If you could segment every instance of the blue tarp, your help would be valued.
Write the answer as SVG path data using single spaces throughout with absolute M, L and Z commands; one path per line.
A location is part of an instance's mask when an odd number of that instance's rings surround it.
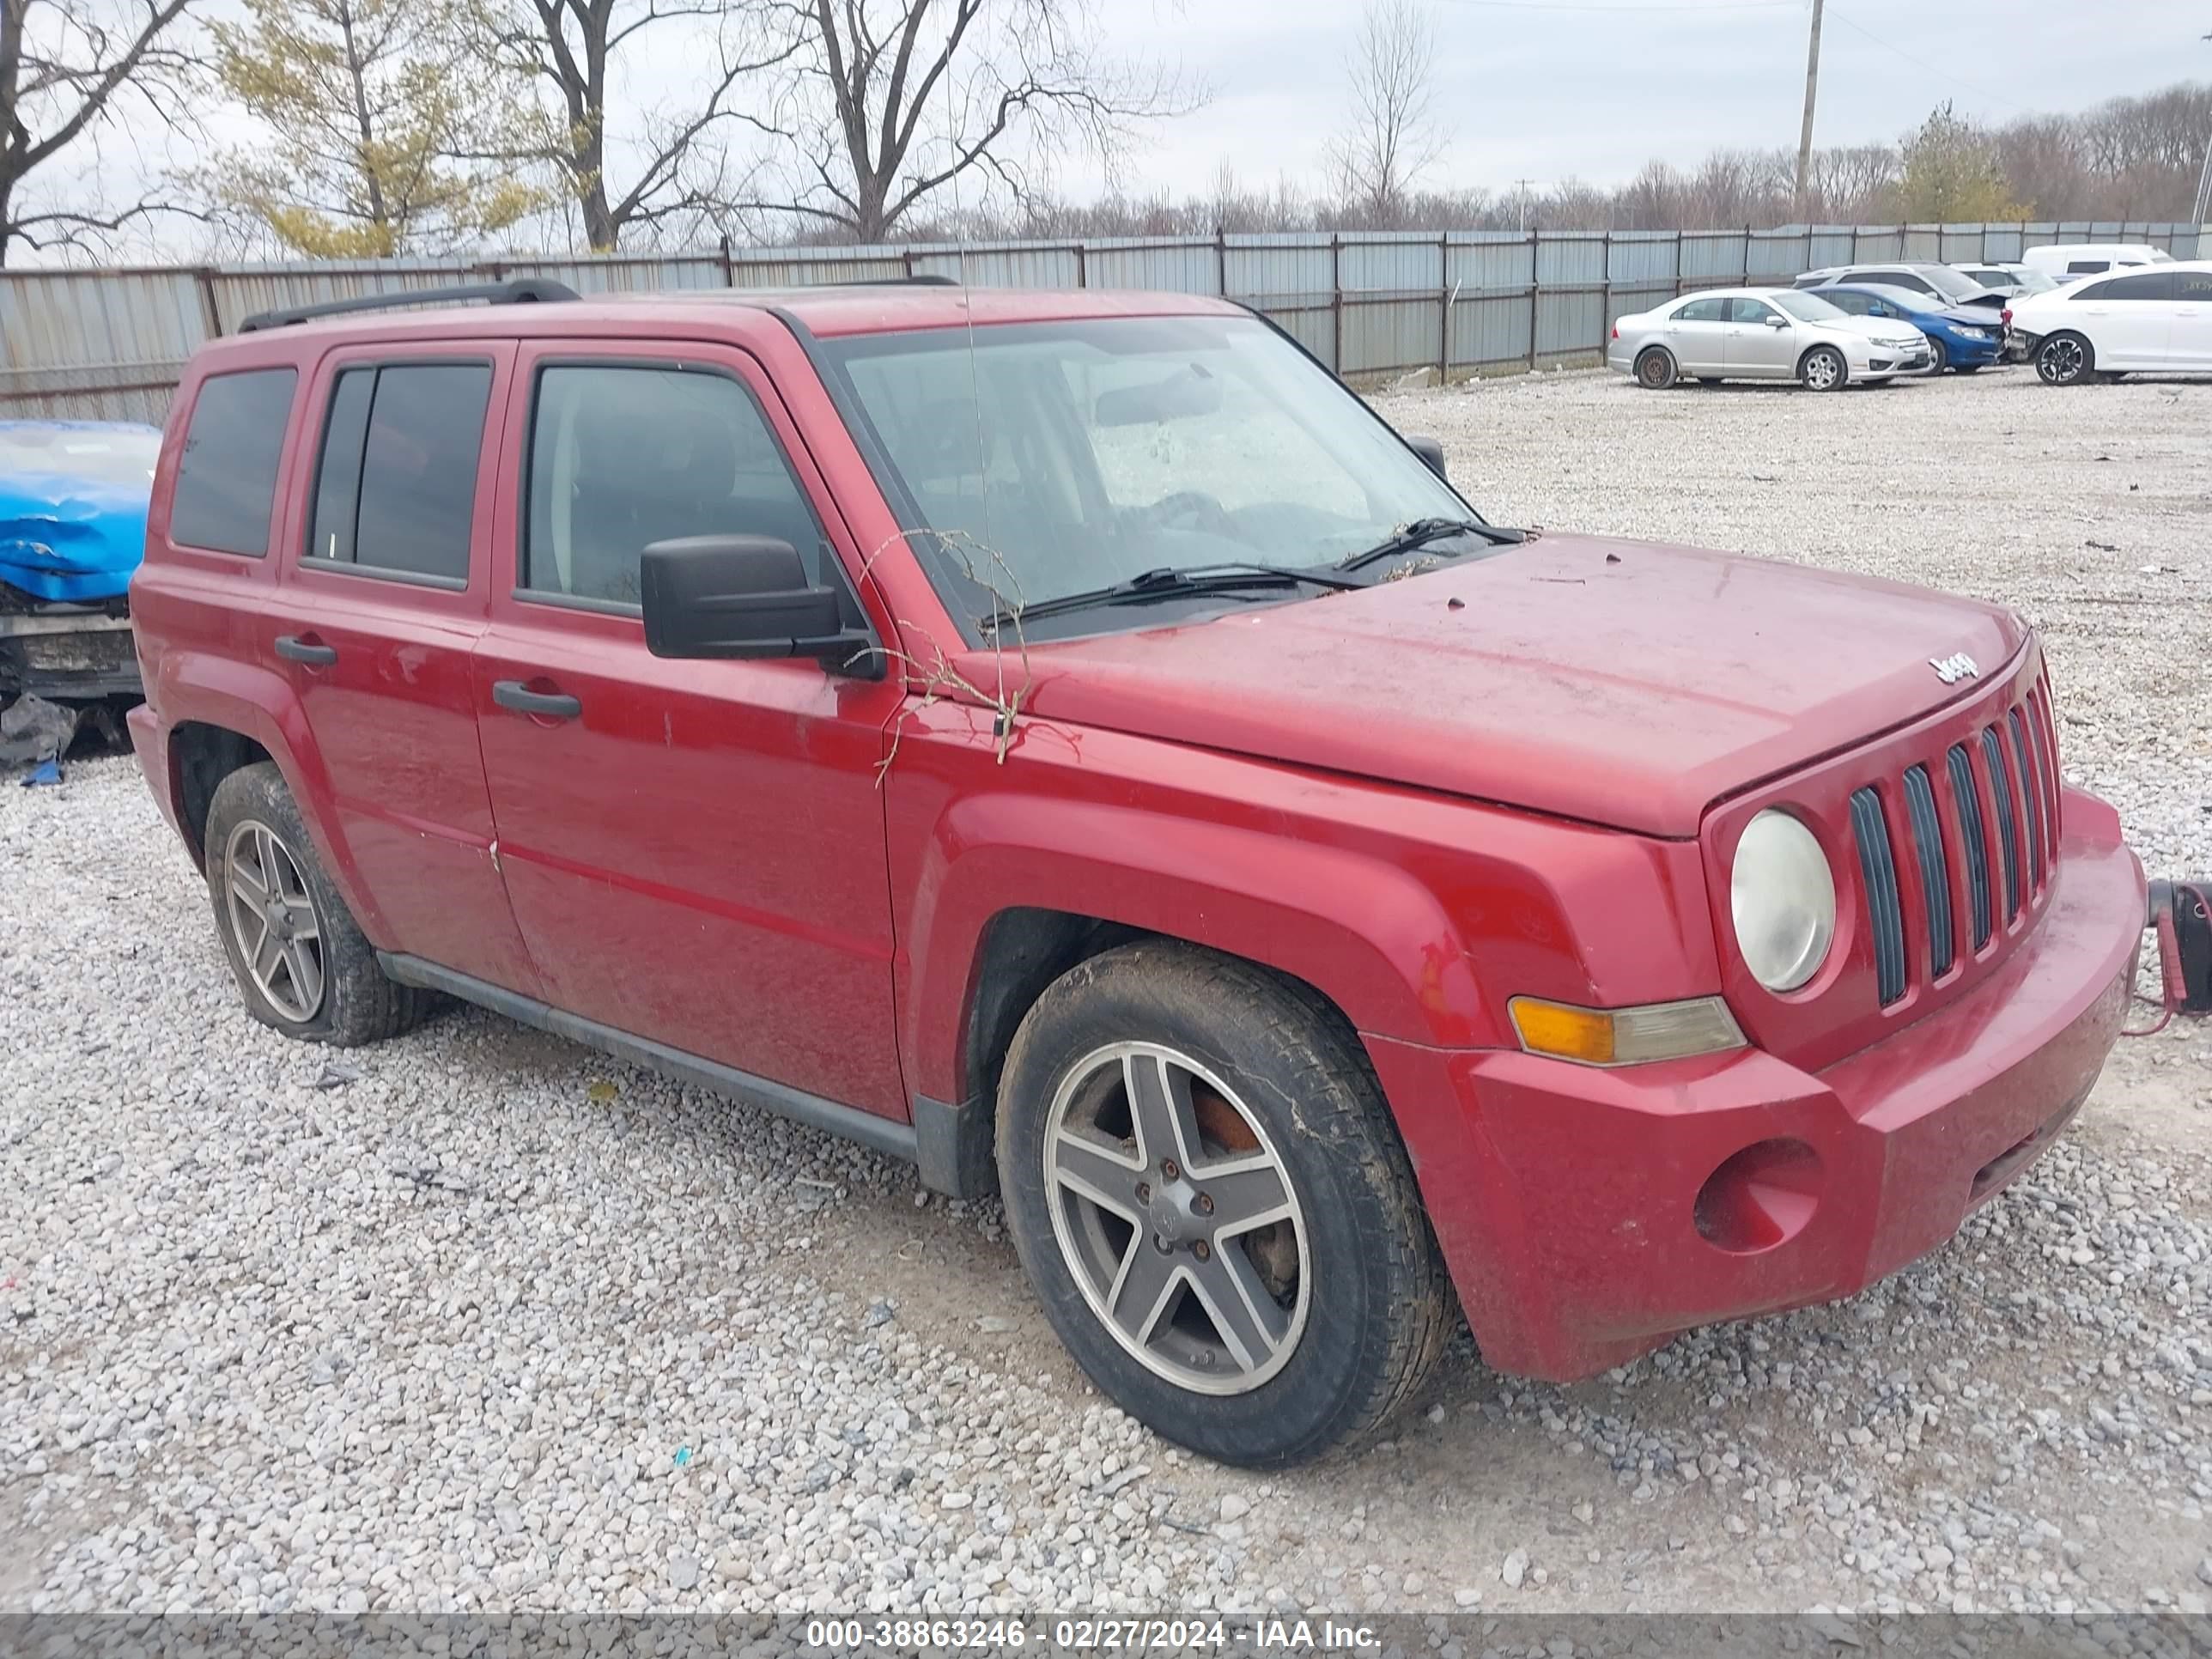
M 65 421 L 0 421 L 0 580 L 40 599 L 85 602 L 121 596 L 143 556 L 152 475 L 161 435 L 157 428 L 139 423 Z

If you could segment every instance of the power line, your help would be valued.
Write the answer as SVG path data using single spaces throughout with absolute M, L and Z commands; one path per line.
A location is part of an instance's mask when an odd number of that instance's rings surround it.
M 1908 52 L 1856 22 L 1839 10 L 1831 13 L 1836 21 L 1875 44 L 1937 76 L 1978 95 L 2016 111 L 2022 110 L 2024 106 L 1955 75 Z

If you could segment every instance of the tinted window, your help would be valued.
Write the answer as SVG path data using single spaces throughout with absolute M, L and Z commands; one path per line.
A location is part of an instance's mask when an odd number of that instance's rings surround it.
M 646 546 L 662 540 L 711 534 L 759 534 L 790 543 L 826 578 L 831 561 L 819 525 L 764 417 L 745 387 L 729 377 L 708 372 L 629 367 L 551 366 L 539 372 L 534 402 L 530 458 L 528 527 L 523 551 L 523 586 L 532 590 L 631 605 L 638 603 L 640 555 Z
M 348 369 L 340 374 L 333 392 L 319 465 L 309 556 L 457 582 L 467 579 L 479 455 L 492 378 L 489 364 L 418 364 Z
M 1917 293 L 1929 294 L 1936 291 L 1934 286 L 1926 279 L 1913 272 L 1899 270 L 1886 270 L 1869 274 L 1869 279 Z
M 1837 307 L 1855 315 L 1864 316 L 1875 313 L 1875 302 L 1865 295 L 1843 290 L 1825 291 L 1822 296 Z
M 2145 272 L 2109 278 L 2094 284 L 2086 284 L 2078 297 L 2085 300 L 2094 298 L 2117 301 L 2166 301 L 2173 298 L 2173 278 L 2166 272 Z
M 179 544 L 255 556 L 265 555 L 285 428 L 296 380 L 296 370 L 289 367 L 213 376 L 203 383 L 195 402 L 177 475 L 171 514 L 170 537 Z
M 2077 260 L 2069 262 L 2067 268 L 2069 274 L 2092 274 L 2102 272 L 2110 269 L 2110 262 L 2106 260 Z
M 2175 298 L 2184 303 L 2203 303 L 2212 300 L 2212 272 L 2191 271 L 2176 273 L 2173 277 L 2176 286 Z
M 1729 321 L 1741 324 L 1760 324 L 1777 314 L 1772 307 L 1756 299 L 1737 295 L 1729 301 Z
M 1683 322 L 1719 322 L 1724 319 L 1726 301 L 1719 299 L 1693 300 L 1674 313 L 1674 320 Z

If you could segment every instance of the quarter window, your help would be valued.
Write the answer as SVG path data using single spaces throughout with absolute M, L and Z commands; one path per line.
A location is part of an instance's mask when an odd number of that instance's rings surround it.
M 2175 298 L 2181 303 L 2198 304 L 2212 301 L 2212 273 L 2199 271 L 2187 271 L 2174 274 L 2173 280 L 2176 285 Z
M 307 556 L 318 562 L 465 585 L 469 573 L 477 480 L 493 369 L 486 363 L 421 363 L 346 368 L 335 381 L 325 429 Z
M 640 601 L 640 555 L 655 542 L 694 536 L 747 534 L 789 542 L 825 580 L 834 561 L 818 522 L 758 404 L 739 381 L 714 372 L 631 366 L 550 365 L 538 375 L 531 435 L 527 526 L 521 560 L 522 586 L 532 592 L 633 606 Z
M 257 557 L 266 555 L 280 459 L 297 375 L 295 368 L 287 367 L 214 375 L 204 382 L 194 403 L 172 499 L 170 539 L 182 544 Z

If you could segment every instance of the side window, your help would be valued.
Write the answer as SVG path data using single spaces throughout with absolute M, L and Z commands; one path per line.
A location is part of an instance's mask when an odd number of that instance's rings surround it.
M 190 418 L 173 496 L 169 536 L 178 544 L 257 557 L 265 556 L 283 439 L 297 378 L 296 369 L 286 367 L 216 375 L 203 382 Z
M 465 585 L 468 575 L 477 481 L 493 370 L 488 363 L 418 363 L 347 368 L 335 382 L 323 435 L 307 557 L 324 562 Z
M 817 519 L 764 416 L 744 386 L 727 375 L 708 371 L 629 366 L 549 365 L 539 370 L 533 399 L 529 454 L 527 524 L 520 558 L 520 586 L 533 592 L 633 605 L 640 601 L 640 556 L 646 546 L 666 539 L 714 534 L 758 534 L 789 542 L 823 576 L 834 562 Z
M 1728 301 L 1729 321 L 1738 324 L 1762 324 L 1769 318 L 1777 314 L 1771 307 L 1759 300 L 1744 296 L 1736 296 Z
M 1875 313 L 1877 303 L 1863 295 L 1842 290 L 1825 291 L 1821 297 L 1846 313 L 1863 316 Z
M 2174 296 L 2174 279 L 2168 272 L 2146 271 L 2107 280 L 2098 285 L 2106 298 L 2122 301 L 2168 301 Z
M 2175 299 L 2182 303 L 2198 304 L 2212 301 L 2212 272 L 2198 271 L 2186 271 L 2174 274 L 2173 279 L 2176 284 Z
M 2073 275 L 2101 273 L 2110 269 L 2110 261 L 2093 259 L 2070 261 L 2067 267 L 2068 273 Z
M 1879 274 L 1879 280 L 1890 285 L 1921 294 L 1931 294 L 1935 292 L 1932 284 L 1917 274 L 1908 271 L 1891 271 Z
M 1693 300 L 1674 313 L 1674 320 L 1680 322 L 1700 322 L 1717 323 L 1724 320 L 1726 301 L 1719 299 Z

